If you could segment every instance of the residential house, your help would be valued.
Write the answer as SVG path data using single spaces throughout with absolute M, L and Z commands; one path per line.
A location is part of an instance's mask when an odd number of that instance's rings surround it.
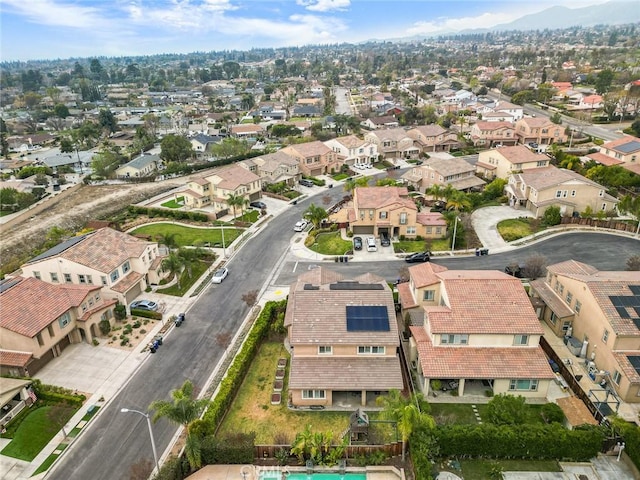
M 582 96 L 579 103 L 578 107 L 582 109 L 596 110 L 602 108 L 603 104 L 603 98 L 601 95 L 594 94 L 590 95 Z
M 342 165 L 339 159 L 337 153 L 320 141 L 289 145 L 280 151 L 291 156 L 298 160 L 301 173 L 307 176 L 314 176 L 330 174 L 339 171 Z
M 298 105 L 293 108 L 292 117 L 301 117 L 305 118 L 320 117 L 322 114 L 322 110 L 318 106 L 312 105 Z
M 510 116 L 513 121 L 516 121 L 524 118 L 524 110 L 522 106 L 518 105 L 505 101 L 498 101 L 492 110 L 496 113 L 502 113 Z
M 256 157 L 239 162 L 239 164 L 243 166 L 260 177 L 263 185 L 284 182 L 291 186 L 295 185 L 301 177 L 300 167 L 297 159 L 281 151 L 278 151 L 273 153 Z
M 158 155 L 143 154 L 134 159 L 122 166 L 116 169 L 115 173 L 118 178 L 137 178 L 148 177 L 154 174 L 162 161 Z
M 406 130 L 402 128 L 395 128 L 391 129 L 386 129 L 374 130 L 366 133 L 364 138 L 367 142 L 377 145 L 378 154 L 387 159 L 392 160 L 397 158 L 412 159 L 418 158 L 420 152 L 420 148 L 414 145 L 414 140 L 408 135 Z
M 29 365 L 33 360 L 33 354 L 30 352 L 26 352 L 13 350 L 3 349 L 0 348 L 0 377 L 30 377 Z M 0 285 L 2 285 L 1 280 Z
M 365 120 L 360 124 L 366 128 L 371 130 L 391 128 L 395 128 L 399 127 L 399 123 L 396 117 L 390 115 L 386 116 L 382 116 L 372 117 Z
M 227 202 L 230 196 L 243 196 L 249 202 L 259 199 L 261 196 L 262 182 L 260 177 L 241 164 L 233 164 L 215 169 L 191 178 L 187 183 L 187 189 L 182 192 L 186 207 L 191 208 L 198 208 L 211 207 L 217 217 L 223 216 L 233 209 Z
M 603 144 L 600 148 L 600 153 L 617 161 L 628 164 L 634 163 L 639 164 L 640 162 L 640 138 L 628 135 L 623 137 Z
M 504 112 L 499 112 L 489 111 L 485 113 L 481 112 L 477 110 L 482 115 L 481 117 L 482 121 L 487 122 L 508 122 L 513 126 L 515 121 L 512 115 L 508 113 Z
M 343 164 L 351 166 L 370 165 L 377 162 L 378 156 L 377 145 L 369 142 L 354 135 L 349 135 L 325 141 L 324 144 L 339 155 Z
M 515 134 L 515 127 L 511 122 L 505 121 L 478 121 L 471 127 L 470 136 L 474 146 L 480 146 L 492 148 L 498 146 L 515 146 L 518 142 L 518 138 Z
M 203 157 L 208 155 L 212 146 L 222 141 L 224 137 L 201 134 L 197 134 L 189 139 L 193 150 L 198 157 Z
M 456 381 L 458 395 L 484 395 L 487 390 L 495 394 L 506 393 L 544 400 L 551 380 L 555 377 L 539 344 L 543 331 L 520 280 L 499 271 L 475 270 L 449 270 L 432 262 L 409 267 L 409 282 L 398 284 L 402 313 L 410 319 L 409 359 L 417 377 L 417 388 L 427 396 L 433 379 L 446 383 Z
M 482 187 L 486 182 L 475 175 L 476 167 L 465 160 L 457 157 L 446 159 L 438 158 L 434 157 L 427 160 L 421 165 L 412 167 L 409 171 L 403 174 L 402 178 L 419 191 L 424 193 L 434 185 L 440 185 L 444 186 L 451 185 L 454 189 L 466 191 Z
M 545 155 L 535 153 L 528 148 L 522 145 L 502 147 L 480 152 L 476 166 L 477 173 L 489 179 L 498 178 L 507 179 L 512 173 L 524 171 L 529 169 L 545 167 L 549 165 L 549 157 Z
M 517 121 L 515 125 L 517 135 L 521 144 L 536 143 L 540 145 L 550 145 L 554 143 L 561 143 L 566 142 L 568 138 L 565 132 L 565 128 L 561 125 L 555 124 L 547 118 L 536 118 L 526 117 Z
M 84 342 L 90 343 L 100 335 L 99 323 L 102 321 L 113 322 L 113 309 L 118 302 L 114 299 L 108 299 L 99 285 L 59 284 L 48 283 L 33 277 L 15 277 L 3 281 L 0 285 L 0 308 L 2 315 L 0 319 L 0 337 L 2 338 L 3 358 L 10 350 L 23 359 L 13 358 L 13 362 L 26 360 L 26 364 L 15 373 L 26 373 L 31 377 L 52 359 L 61 355 L 63 350 L 70 344 Z M 27 360 L 26 353 L 31 355 Z
M 580 354 L 587 362 L 587 369 L 593 379 L 613 389 L 623 402 L 640 403 L 640 274 L 630 271 L 601 271 L 590 265 L 570 260 L 548 266 L 546 277 L 532 281 L 530 293 L 533 298 L 542 301 L 537 316 L 545 321 L 557 336 L 569 335 L 583 343 Z
M 245 138 L 249 139 L 265 135 L 265 130 L 261 125 L 257 124 L 239 124 L 237 125 L 232 125 L 230 128 L 230 136 L 238 138 Z
M 375 405 L 376 398 L 391 390 L 404 390 L 403 379 L 398 353 L 399 341 L 393 295 L 385 279 L 369 273 L 352 278 L 320 267 L 301 274 L 291 286 L 284 320 L 291 357 L 288 386 L 289 390 L 289 403 L 294 406 L 315 406 L 350 405 L 354 398 L 359 399 L 361 406 Z
M 71 238 L 35 257 L 20 267 L 24 277 L 34 277 L 44 282 L 56 285 L 84 285 L 101 287 L 104 298 L 114 298 L 127 305 L 143 292 L 150 284 L 158 284 L 164 275 L 161 265 L 162 258 L 157 243 L 143 240 L 110 228 L 102 228 L 98 230 Z
M 459 148 L 460 143 L 455 132 L 450 131 L 436 124 L 424 125 L 415 127 L 407 131 L 407 135 L 414 140 L 414 145 L 420 148 L 420 151 L 424 153 L 443 151 L 449 151 L 453 148 Z
M 571 170 L 561 169 L 553 166 L 526 170 L 521 173 L 514 173 L 510 175 L 505 190 L 511 205 L 523 206 L 529 210 L 537 217 L 541 217 L 546 209 L 551 206 L 558 206 L 563 216 L 577 215 L 590 209 L 592 213 L 613 211 L 618 203 L 617 199 L 606 193 L 605 187 Z

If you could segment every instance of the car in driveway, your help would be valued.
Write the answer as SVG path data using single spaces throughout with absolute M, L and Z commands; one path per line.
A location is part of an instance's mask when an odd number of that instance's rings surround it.
M 130 304 L 130 309 L 134 309 L 152 311 L 158 311 L 158 304 L 150 300 L 141 299 L 143 300 L 136 300 Z
M 430 261 L 430 252 L 429 252 L 423 251 L 425 252 L 418 252 L 408 256 L 405 258 L 405 262 L 410 263 L 422 263 Z
M 262 210 L 267 208 L 267 205 L 263 202 L 259 201 L 255 201 L 250 203 L 250 207 Z
M 389 234 L 386 232 L 381 232 L 380 235 L 381 246 L 386 247 L 391 245 Z
M 300 232 L 304 231 L 308 224 L 308 221 L 303 219 L 303 220 L 298 221 L 294 226 L 294 231 L 296 232 Z
M 314 184 L 311 180 L 305 179 L 301 179 L 300 181 L 299 179 L 299 184 L 308 187 L 313 187 L 314 185 Z
M 227 277 L 229 273 L 228 269 L 224 267 L 223 267 L 214 272 L 211 282 L 215 284 L 221 284 L 226 277 L 227 279 Z
M 367 247 L 367 251 L 369 252 L 373 252 L 377 251 L 377 248 L 376 241 L 375 237 L 371 236 L 372 237 L 367 237 L 366 241 Z
M 357 236 L 356 235 L 353 239 L 354 250 L 362 250 L 363 246 L 363 241 L 361 237 Z

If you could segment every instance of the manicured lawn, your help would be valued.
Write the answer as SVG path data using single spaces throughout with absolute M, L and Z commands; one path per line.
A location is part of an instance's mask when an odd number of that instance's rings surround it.
M 50 454 L 45 460 L 38 468 L 33 474 L 32 476 L 34 476 L 47 470 L 48 470 L 55 461 L 61 454 Z M 57 446 L 57 449 L 62 451 L 68 447 L 68 444 L 62 443 Z
M 193 263 L 191 270 L 191 277 L 186 270 L 182 272 L 181 277 L 180 288 L 175 284 L 164 289 L 158 289 L 157 293 L 176 296 L 183 296 L 206 271 L 212 263 L 211 261 L 201 261 L 203 260 Z
M 398 253 L 404 253 L 420 252 L 425 250 L 425 240 L 420 241 L 404 240 L 404 241 L 393 242 L 394 251 Z M 440 251 L 447 251 L 451 249 L 451 239 L 435 239 L 431 241 L 431 252 Z M 458 248 L 462 249 L 463 245 Z
M 184 206 L 184 197 L 179 197 L 171 200 L 161 204 L 162 207 L 175 209 L 180 208 Z
M 265 342 L 261 347 L 241 386 L 240 390 L 220 429 L 220 435 L 235 432 L 256 432 L 256 444 L 272 444 L 278 435 L 278 440 L 292 442 L 297 434 L 310 424 L 313 431 L 333 432 L 336 437 L 347 427 L 350 412 L 304 411 L 288 410 L 287 405 L 288 394 L 287 390 L 288 368 L 280 405 L 271 405 L 270 398 L 276 369 L 277 359 L 283 357 L 289 359 L 289 355 L 281 342 Z
M 328 233 L 320 233 L 315 238 L 315 243 L 308 248 L 318 253 L 326 255 L 344 255 L 347 251 L 352 250 L 353 246 L 351 241 L 342 239 L 339 232 L 332 232 Z
M 147 235 L 156 240 L 162 235 L 176 234 L 175 240 L 178 246 L 189 246 L 206 245 L 207 243 L 212 246 L 216 244 L 222 245 L 222 228 L 196 228 L 160 222 L 159 223 L 143 226 L 134 230 L 132 234 Z M 224 235 L 225 245 L 229 245 L 243 232 L 234 228 L 224 228 Z
M 536 219 L 526 218 L 519 218 L 515 219 L 509 219 L 499 222 L 497 226 L 498 231 L 505 241 L 513 241 L 533 234 L 543 229 L 543 226 L 532 226 L 532 221 Z M 536 221 L 536 225 L 540 223 Z
M 55 435 L 60 429 L 47 417 L 47 413 L 52 407 L 48 406 L 44 406 L 31 411 L 27 417 L 23 420 L 11 442 L 0 452 L 1 454 L 27 461 L 33 460 Z M 64 419 L 65 423 L 74 414 L 77 409 L 69 412 L 68 418 Z
M 332 176 L 332 177 L 335 181 L 339 181 L 349 177 L 349 175 L 345 173 L 339 173 Z
M 478 423 L 473 412 L 471 404 L 447 403 L 431 403 L 431 413 L 438 424 L 476 424 Z M 544 423 L 541 414 L 542 405 L 538 404 L 526 404 L 526 408 L 528 413 L 527 423 L 538 424 Z M 487 422 L 487 404 L 476 404 L 478 412 L 483 422 Z
M 461 460 L 460 462 L 462 469 L 462 475 L 465 480 L 485 480 L 492 477 L 490 475 L 492 467 L 500 465 L 503 471 L 528 471 L 533 472 L 537 471 L 548 472 L 558 472 L 562 471 L 557 461 L 553 460 Z
M 246 210 L 243 214 L 235 218 L 234 220 L 244 222 L 251 223 L 255 223 L 259 217 L 261 213 L 257 210 Z M 226 236 L 225 238 L 226 241 Z M 225 234 L 226 235 L 226 231 Z

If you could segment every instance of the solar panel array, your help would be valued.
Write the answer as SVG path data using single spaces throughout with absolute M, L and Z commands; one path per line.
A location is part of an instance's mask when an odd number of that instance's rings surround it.
M 640 374 L 640 356 L 633 356 L 629 355 L 627 357 L 629 361 L 637 373 Z
M 21 281 L 21 279 L 19 278 L 13 278 L 9 279 L 6 279 L 2 281 L 0 281 L 0 293 L 2 293 L 7 290 Z
M 360 283 L 356 281 L 338 281 L 337 283 L 333 283 L 329 285 L 330 290 L 383 290 L 384 286 L 378 283 L 374 284 L 370 284 Z
M 346 306 L 347 332 L 363 331 L 378 332 L 390 331 L 390 325 L 387 307 L 383 306 L 351 306 Z
M 640 285 L 632 285 L 628 287 L 632 291 L 633 295 L 619 296 L 610 296 L 609 298 L 613 306 L 620 317 L 620 318 L 632 320 L 638 329 L 640 329 Z
M 631 141 L 626 143 L 625 143 L 616 147 L 616 151 L 617 150 L 624 153 L 631 153 L 635 151 L 640 150 L 640 142 L 636 141 Z

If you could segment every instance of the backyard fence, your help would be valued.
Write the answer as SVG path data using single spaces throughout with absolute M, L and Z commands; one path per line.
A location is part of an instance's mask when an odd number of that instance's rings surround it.
M 594 218 L 585 218 L 563 217 L 561 223 L 561 224 L 566 225 L 571 224 L 589 226 L 599 228 L 603 228 L 629 232 L 635 232 L 636 226 L 631 222 L 624 222 L 616 220 L 601 220 Z
M 372 455 L 377 452 L 381 452 L 390 457 L 402 455 L 402 442 L 395 442 L 390 444 L 380 445 L 350 445 L 346 447 L 345 452 L 346 457 L 349 458 Z M 291 445 L 255 445 L 254 450 L 255 458 L 259 458 L 263 459 L 270 458 L 275 458 L 277 453 L 282 450 L 291 451 Z

